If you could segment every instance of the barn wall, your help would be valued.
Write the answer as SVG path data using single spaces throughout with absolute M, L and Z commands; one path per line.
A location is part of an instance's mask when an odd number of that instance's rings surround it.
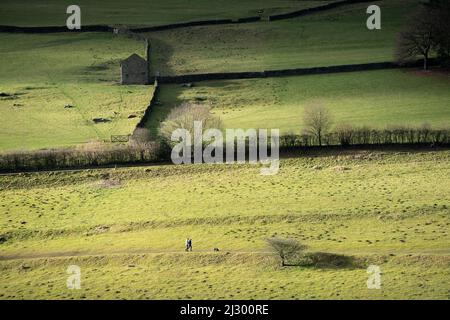
M 137 63 L 128 63 L 121 65 L 121 84 L 147 84 L 149 76 L 147 68 L 147 64 Z

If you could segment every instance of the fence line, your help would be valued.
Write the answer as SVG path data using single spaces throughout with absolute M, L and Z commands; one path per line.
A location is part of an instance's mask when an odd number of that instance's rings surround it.
M 113 32 L 115 28 L 111 26 L 105 25 L 88 25 L 84 26 L 79 30 L 73 29 L 75 30 L 71 30 L 64 26 L 53 26 L 31 27 L 10 26 L 4 25 L 0 25 L 0 33 L 27 33 L 31 34 L 52 33 L 57 33 L 70 32 L 74 33 L 79 32 Z
M 402 65 L 395 62 L 382 62 L 359 64 L 343 65 L 320 67 L 300 68 L 261 71 L 218 73 L 211 73 L 169 76 L 159 76 L 158 79 L 160 83 L 180 83 L 195 82 L 213 80 L 232 80 L 258 78 L 293 76 L 305 75 L 324 74 L 351 72 L 377 70 L 403 68 L 416 67 L 423 65 L 423 60 L 418 60 Z M 436 65 L 440 62 L 436 59 L 432 59 L 428 62 L 432 65 Z
M 145 111 L 143 116 L 137 125 L 135 130 L 139 128 L 144 128 L 146 123 L 147 122 L 155 104 L 157 103 L 157 98 L 159 91 L 159 86 L 158 81 L 159 80 L 155 79 L 154 84 L 154 89 L 152 97 Z
M 284 20 L 315 13 L 317 12 L 324 11 L 336 8 L 344 5 L 368 2 L 375 2 L 372 0 L 344 0 L 342 1 L 338 1 L 330 3 L 320 6 L 308 8 L 303 9 L 292 12 L 281 14 L 268 16 L 269 21 Z

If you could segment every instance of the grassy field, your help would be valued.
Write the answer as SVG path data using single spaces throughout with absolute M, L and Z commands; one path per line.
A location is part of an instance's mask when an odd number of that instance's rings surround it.
M 279 174 L 261 177 L 259 165 L 160 165 L 141 167 L 0 175 L 0 299 L 374 299 L 450 299 L 450 179 L 450 151 L 373 151 L 361 150 L 281 159 Z M 144 54 L 144 43 L 129 38 L 105 33 L 81 33 L 37 35 L 1 33 L 0 38 L 0 151 L 71 146 L 94 140 L 108 140 L 112 134 L 131 134 L 153 94 L 153 86 L 119 86 L 119 62 L 133 53 Z M 335 122 L 381 128 L 390 125 L 419 125 L 426 122 L 435 127 L 450 126 L 450 80 L 447 72 L 407 70 L 387 70 L 312 76 L 200 82 L 191 87 L 164 84 L 147 126 L 155 136 L 159 124 L 174 106 L 186 101 L 209 104 L 228 128 L 280 128 L 282 133 L 300 132 L 304 106 L 317 102 L 331 109 Z M 417 7 L 418 0 L 376 1 L 382 10 L 382 31 L 370 31 L 366 29 L 367 3 L 348 6 L 326 12 L 283 21 L 181 29 L 147 34 L 152 43 L 151 72 L 166 75 L 211 72 L 244 71 L 386 61 L 393 60 L 394 41 L 408 14 Z M 263 0 L 199 1 L 109 1 L 108 5 L 82 0 L 82 24 L 156 25 L 193 20 L 257 15 L 262 8 L 264 15 L 319 5 L 329 1 Z M 44 3 L 33 0 L 18 3 L 4 0 L 0 9 L 1 24 L 28 26 L 65 24 L 67 1 L 51 0 Z M 317 257 L 329 253 L 328 262 L 345 261 L 341 266 L 304 265 L 281 267 L 275 253 L 267 246 L 267 238 L 292 238 L 308 246 L 308 254 Z M 78 265 L 81 269 L 81 290 L 67 290 L 67 266 Z M 381 267 L 382 289 L 367 289 L 368 265 Z M 194 252 L 184 253 L 185 237 L 192 237 Z M 109 123 L 94 124 L 92 118 L 109 118 Z
M 0 68 L 0 91 L 9 95 L 0 99 L 0 107 L 3 113 L 0 123 L 0 151 L 68 146 L 79 144 L 91 140 L 108 140 L 111 134 L 129 134 L 142 114 L 152 93 L 152 87 L 134 86 L 118 86 L 120 60 L 135 52 L 143 55 L 144 45 L 134 40 L 100 33 L 79 34 L 27 35 L 1 34 L 2 45 L 0 53 L 3 62 Z M 174 31 L 152 33 L 153 72 L 160 70 L 164 73 L 206 72 L 319 65 L 390 60 L 394 36 L 408 12 L 414 8 L 415 1 L 396 0 L 389 2 L 380 2 L 383 12 L 383 32 L 369 32 L 365 27 L 365 5 L 359 4 L 316 15 L 278 22 L 182 29 Z M 162 99 L 166 108 L 181 99 L 206 95 L 229 127 L 279 127 L 285 131 L 297 131 L 303 104 L 315 98 L 323 99 L 335 109 L 338 120 L 379 125 L 402 122 L 420 123 L 425 121 L 444 126 L 448 117 L 448 104 L 445 104 L 447 83 L 434 86 L 438 80 L 401 77 L 388 72 L 389 82 L 383 73 L 362 73 L 349 76 L 339 75 L 284 79 L 206 83 L 193 90 L 183 92 L 175 86 L 164 86 Z M 150 127 L 155 128 L 168 110 L 159 108 L 151 119 Z M 111 119 L 109 123 L 93 124 L 92 119 L 100 117 Z M 427 86 L 427 94 L 419 95 L 415 89 L 422 85 Z M 297 86 L 307 87 L 307 92 L 297 90 Z M 374 97 L 383 88 L 382 99 Z M 9 2 L 2 10 L 15 7 Z M 421 108 L 424 103 L 431 104 L 431 108 Z M 375 79 L 367 79 L 372 74 L 380 75 Z M 65 104 L 75 105 L 70 109 L 63 108 Z M 311 2 L 301 2 L 296 5 L 309 5 Z M 400 89 L 400 97 L 392 87 Z M 295 2 L 282 2 L 292 6 Z M 124 16 L 130 16 L 130 12 L 123 12 Z M 132 119 L 127 119 L 131 115 L 137 115 Z M 365 86 L 361 81 L 372 84 Z M 49 3 L 53 9 L 56 3 Z M 272 107 L 278 107 L 275 114 Z M 237 8 L 247 8 L 233 4 Z
M 382 30 L 369 31 L 366 26 L 368 3 L 358 4 L 338 8 L 321 13 L 287 20 L 239 25 L 196 27 L 148 33 L 152 46 L 152 71 L 165 75 L 218 72 L 243 71 L 252 71 L 347 64 L 389 61 L 393 60 L 396 35 L 403 25 L 409 13 L 417 7 L 418 0 L 391 0 L 377 2 L 382 12 Z
M 445 74 L 431 73 L 409 70 L 385 70 L 375 71 L 278 78 L 198 82 L 191 89 L 178 85 L 164 85 L 159 96 L 161 104 L 156 106 L 147 126 L 156 134 L 160 121 L 164 119 L 171 108 L 185 101 L 212 105 L 213 112 L 221 118 L 226 128 L 278 128 L 283 132 L 300 132 L 302 125 L 303 108 L 308 104 L 319 103 L 329 108 L 333 115 L 335 124 L 345 123 L 383 128 L 390 125 L 420 125 L 426 122 L 436 127 L 450 126 L 450 77 Z
M 183 0 L 132 0 L 127 2 L 116 0 L 108 1 L 107 5 L 103 1 L 79 0 L 76 4 L 80 6 L 82 14 L 82 23 L 86 25 L 99 24 L 153 25 L 160 25 L 172 23 L 202 20 L 233 18 L 231 19 L 250 16 L 257 16 L 259 11 L 263 9 L 263 15 L 267 15 L 294 11 L 303 8 L 312 7 L 334 1 L 318 0 L 265 0 L 261 1 L 245 0 L 214 0 L 214 4 L 206 0 L 187 1 Z M 48 0 L 44 2 L 36 0 L 27 0 L 19 2 L 11 0 L 4 0 L 0 9 L 0 18 L 2 25 L 32 26 L 65 25 L 67 17 L 66 8 L 74 3 L 68 0 Z
M 357 154 L 282 160 L 279 175 L 260 177 L 257 165 L 221 165 L 159 166 L 145 168 L 33 174 L 0 177 L 1 207 L 2 259 L 16 259 L 0 261 L 0 285 L 3 299 L 20 298 L 270 298 L 278 299 L 311 298 L 431 298 L 448 299 L 450 294 L 449 224 L 450 185 L 444 177 L 450 174 L 450 152 L 434 152 L 415 154 L 361 152 Z M 275 236 L 296 239 L 308 245 L 311 252 L 324 251 L 355 257 L 360 263 L 339 268 L 293 267 L 280 268 L 274 255 L 269 253 L 264 239 Z M 65 288 L 66 269 L 69 264 L 80 265 L 83 274 L 81 291 L 70 291 Z M 383 274 L 383 290 L 367 290 L 367 264 L 379 264 Z M 183 241 L 188 235 L 194 239 L 194 253 L 183 253 Z M 212 247 L 220 248 L 221 252 L 213 254 Z
M 32 149 L 73 145 L 96 139 L 109 139 L 111 134 L 130 134 L 147 106 L 153 91 L 152 86 L 118 86 L 120 77 L 119 68 L 120 61 L 134 52 L 144 55 L 144 44 L 131 39 L 98 33 L 76 34 L 26 35 L 20 34 L 0 34 L 1 47 L 0 52 L 1 61 L 0 70 L 0 92 L 5 93 L 0 99 L 0 108 L 2 115 L 0 119 L 0 151 L 16 149 Z M 91 119 L 99 117 L 108 118 L 111 122 L 99 124 L 94 124 Z M 73 108 L 64 108 L 66 104 L 74 106 Z M 127 119 L 133 113 L 137 118 Z

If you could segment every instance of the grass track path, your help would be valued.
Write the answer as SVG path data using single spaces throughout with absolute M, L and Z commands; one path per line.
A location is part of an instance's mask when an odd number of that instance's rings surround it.
M 205 253 L 218 254 L 211 249 L 209 250 L 203 249 L 194 251 L 187 253 L 183 250 L 172 250 L 174 251 L 151 249 L 141 249 L 139 250 L 116 251 L 91 253 L 87 251 L 75 251 L 59 252 L 28 254 L 20 254 L 0 255 L 0 261 L 23 260 L 45 259 L 58 258 L 83 257 L 93 257 L 106 256 L 125 255 L 156 254 L 186 254 Z M 450 249 L 445 249 L 429 250 L 417 252 L 411 251 L 389 251 L 389 253 L 394 253 L 397 255 L 406 255 L 410 254 L 421 255 L 450 255 Z M 236 254 L 276 254 L 272 251 L 268 250 L 257 250 L 253 251 L 243 250 L 228 250 L 222 249 L 217 253 Z M 380 252 L 376 251 L 371 252 L 367 251 L 347 251 L 343 252 L 332 252 L 337 254 L 356 255 L 363 255 L 380 254 Z

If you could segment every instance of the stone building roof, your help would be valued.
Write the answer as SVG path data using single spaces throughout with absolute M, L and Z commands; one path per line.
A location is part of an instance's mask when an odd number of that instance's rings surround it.
M 137 62 L 136 63 L 142 62 L 141 63 L 147 64 L 147 61 L 143 58 L 137 54 L 135 53 L 134 53 L 127 58 L 122 61 L 121 60 L 121 65 Z

